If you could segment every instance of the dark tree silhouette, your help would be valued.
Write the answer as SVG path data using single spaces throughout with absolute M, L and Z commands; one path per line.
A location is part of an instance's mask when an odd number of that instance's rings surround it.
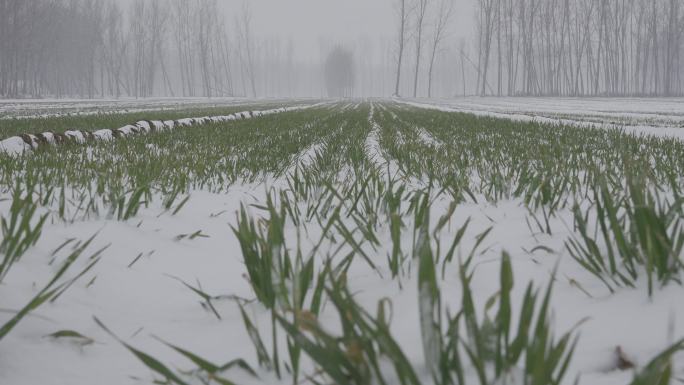
M 333 97 L 351 97 L 353 93 L 354 81 L 354 70 L 353 53 L 340 46 L 336 46 L 328 55 L 325 64 L 325 78 L 328 96 Z

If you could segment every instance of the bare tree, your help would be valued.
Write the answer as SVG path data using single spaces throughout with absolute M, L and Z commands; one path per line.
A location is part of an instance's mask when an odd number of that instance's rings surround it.
M 192 39 L 192 31 L 195 24 L 194 9 L 191 2 L 186 0 L 173 0 L 172 6 L 174 33 L 178 56 L 179 74 L 182 92 L 183 96 L 194 96 L 195 92 L 194 81 L 195 83 L 194 66 L 194 45 Z
M 406 32 L 408 21 L 408 11 L 406 5 L 406 0 L 398 0 L 399 4 L 399 22 L 398 45 L 396 77 L 395 87 L 394 92 L 394 96 L 399 96 L 402 65 L 403 58 L 406 39 Z
M 428 97 L 443 92 L 445 87 L 436 87 L 437 81 L 457 87 L 459 82 L 471 93 L 485 95 L 622 95 L 673 96 L 684 95 L 684 65 L 682 54 L 684 47 L 684 11 L 681 0 L 476 0 L 476 38 L 466 46 L 449 48 L 444 42 L 453 0 L 394 0 L 397 10 L 397 36 L 390 39 L 368 39 L 356 41 L 362 55 L 357 57 L 358 90 L 364 94 L 398 95 L 405 84 L 406 59 L 415 53 L 412 95 L 416 96 L 425 70 Z M 219 0 L 0 0 L 0 97 L 80 97 L 178 95 L 190 96 L 245 95 L 324 95 L 326 89 L 320 61 L 311 57 L 304 62 L 293 54 L 296 49 L 279 38 L 259 39 L 252 30 L 252 16 L 247 3 L 232 11 L 235 18 L 225 18 Z M 323 59 L 334 45 L 330 43 L 321 53 Z
M 419 78 L 421 56 L 422 52 L 422 48 L 423 32 L 425 17 L 427 12 L 429 0 L 416 0 L 416 20 L 415 24 L 416 54 L 414 78 L 413 91 L 413 97 L 417 97 L 418 82 Z
M 454 8 L 454 4 L 453 0 L 440 0 L 440 3 L 436 17 L 432 39 L 432 43 L 428 74 L 428 97 L 432 96 L 433 73 L 436 55 L 445 36 L 445 33 L 453 13 Z
M 353 94 L 354 81 L 355 81 L 353 54 L 349 50 L 345 49 L 340 46 L 336 46 L 327 56 L 324 67 L 324 72 L 327 92 L 328 96 L 335 97 L 351 97 Z
M 251 10 L 248 3 L 245 1 L 242 6 L 241 14 L 237 21 L 237 25 L 238 37 L 241 43 L 243 59 L 244 68 L 250 83 L 252 94 L 255 98 L 257 95 L 255 73 L 254 50 L 251 31 L 251 23 L 252 19 Z
M 481 90 L 483 96 L 486 92 L 485 86 L 487 83 L 487 76 L 489 65 L 490 52 L 494 25 L 493 19 L 494 11 L 493 13 L 495 0 L 479 0 L 480 10 L 477 21 L 479 54 L 478 59 L 478 86 Z
M 478 0 L 478 86 L 480 95 L 488 93 L 488 76 L 493 49 L 498 59 L 497 88 L 499 94 L 505 79 L 508 84 L 508 94 L 545 95 L 682 95 L 682 75 L 684 71 L 681 60 L 683 25 L 682 0 Z M 506 63 L 506 72 L 502 68 L 502 61 Z

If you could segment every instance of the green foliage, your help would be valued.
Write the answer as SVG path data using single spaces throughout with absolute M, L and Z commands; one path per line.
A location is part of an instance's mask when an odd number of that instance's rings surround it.
M 239 311 L 260 366 L 282 379 L 287 372 L 295 383 L 392 384 L 418 385 L 427 373 L 439 385 L 491 384 L 516 378 L 526 385 L 559 384 L 565 377 L 577 340 L 574 329 L 557 337 L 552 332 L 550 301 L 554 280 L 543 290 L 528 283 L 520 301 L 515 300 L 513 264 L 507 254 L 502 255 L 498 290 L 481 309 L 473 292 L 473 269 L 493 227 L 471 236 L 475 222 L 456 215 L 463 202 L 496 203 L 514 198 L 526 208 L 532 235 L 554 236 L 558 213 L 572 211 L 575 221 L 574 235 L 565 245 L 574 259 L 611 289 L 634 285 L 645 275 L 652 296 L 656 286 L 679 282 L 682 264 L 681 177 L 684 172 L 684 144 L 676 140 L 629 136 L 617 130 L 559 127 L 411 108 L 392 103 L 375 103 L 371 114 L 369 104 L 324 106 L 251 120 L 207 124 L 197 129 L 173 130 L 111 142 L 40 149 L 29 156 L 0 159 L 0 192 L 12 198 L 9 213 L 2 216 L 0 279 L 37 239 L 46 220 L 70 222 L 109 215 L 113 220 L 130 221 L 158 200 L 163 214 L 177 215 L 186 204 L 192 191 L 226 192 L 237 184 L 268 184 L 265 202 L 241 206 L 231 233 L 239 242 L 247 276 L 256 300 L 240 300 Z M 410 361 L 391 332 L 392 305 L 388 299 L 380 300 L 374 315 L 358 303 L 346 275 L 360 266 L 403 290 L 405 282 L 414 278 L 418 287 L 419 325 L 426 370 Z M 232 384 L 223 373 L 232 367 L 255 374 L 243 360 L 220 366 L 182 348 L 163 342 L 196 366 L 195 372 L 180 372 L 123 342 L 136 357 L 168 382 L 183 384 L 194 382 Z M 33 122 L 57 129 L 115 127 L 140 117 L 134 115 L 81 118 L 76 126 L 72 117 Z M 658 357 L 635 378 L 634 384 L 666 384 L 672 375 L 668 363 L 675 348 Z M 439 282 L 457 277 L 461 284 L 461 305 L 456 310 L 445 307 Z M 18 319 L 44 302 L 56 299 L 73 281 L 58 285 L 57 279 L 40 292 Z M 218 297 L 181 281 L 218 320 L 222 317 L 214 305 Z M 197 114 L 182 111 L 144 115 L 149 119 L 173 119 Z M 368 138 L 377 139 L 383 159 L 372 159 L 366 148 Z M 270 316 L 270 330 L 264 331 L 250 314 Z M 339 328 L 321 321 L 323 313 L 338 316 Z M 176 238 L 189 240 L 207 237 L 200 230 Z M 314 373 L 303 373 L 307 360 L 314 363 Z M 463 252 L 461 244 L 474 239 L 473 247 Z M 1 330 L 7 333 L 18 320 Z
M 89 264 L 77 275 L 70 279 L 60 283 L 60 280 L 67 272 L 85 250 L 91 243 L 95 236 L 93 236 L 74 250 L 63 262 L 53 277 L 31 300 L 8 321 L 4 324 L 0 326 L 0 341 L 24 318 L 30 313 L 38 308 L 47 302 L 53 301 L 63 294 L 65 290 L 71 286 L 74 282 L 88 271 L 99 261 L 101 250 L 95 253 L 89 257 Z
M 8 218 L 0 214 L 0 225 L 2 232 L 2 239 L 0 245 L 0 283 L 9 271 L 12 264 L 16 263 L 26 251 L 38 241 L 44 224 L 48 216 L 47 213 L 39 216 L 36 213 L 40 205 L 33 201 L 33 188 L 29 187 L 25 192 L 18 183 L 13 191 L 11 204 Z
M 463 307 L 460 315 L 464 321 L 468 336 L 463 346 L 472 364 L 477 370 L 479 381 L 484 385 L 510 377 L 518 379 L 527 385 L 561 384 L 565 376 L 577 342 L 571 331 L 564 334 L 558 339 L 554 338 L 549 305 L 554 281 L 553 276 L 547 288 L 543 293 L 533 288 L 532 283 L 528 285 L 518 310 L 517 330 L 513 330 L 513 308 L 511 300 L 511 294 L 514 284 L 510 258 L 505 252 L 501 260 L 500 280 L 500 291 L 487 303 L 487 310 L 498 300 L 498 310 L 495 317 L 490 318 L 486 312 L 481 319 L 477 316 L 470 286 L 471 278 L 462 267 L 461 280 L 463 287 Z M 486 368 L 493 364 L 494 373 L 491 379 Z
M 603 281 L 611 291 L 617 286 L 635 286 L 638 277 L 645 274 L 648 281 L 648 294 L 653 295 L 654 284 L 664 285 L 672 281 L 680 282 L 680 273 L 684 265 L 681 258 L 684 245 L 684 229 L 682 225 L 681 205 L 682 201 L 677 198 L 672 204 L 637 180 L 628 179 L 629 188 L 625 195 L 610 191 L 605 182 L 594 188 L 595 207 L 584 213 L 579 207 L 575 207 L 575 223 L 580 237 L 569 240 L 566 245 L 572 257 L 582 266 Z M 588 219 L 591 214 L 595 214 L 596 228 L 600 229 L 599 237 L 592 237 Z
M 673 355 L 684 350 L 684 340 L 680 340 L 663 351 L 651 360 L 648 364 L 635 374 L 634 378 L 630 385 L 667 385 L 671 384 L 672 376 L 672 365 L 671 361 Z

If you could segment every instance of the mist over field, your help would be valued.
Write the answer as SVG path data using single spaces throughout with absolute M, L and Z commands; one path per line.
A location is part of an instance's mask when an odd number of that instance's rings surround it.
M 344 48 L 351 53 L 353 78 L 351 97 L 375 96 L 452 97 L 459 95 L 532 96 L 673 96 L 682 94 L 682 0 L 625 1 L 511 0 L 431 0 L 319 1 L 169 0 L 38 0 L 34 1 L 2 0 L 0 16 L 0 96 L 14 98 L 47 97 L 72 97 L 233 96 L 246 97 L 327 96 L 325 62 L 335 48 Z
M 173 1 L 151 0 L 81 0 L 77 1 L 43 0 L 29 2 L 4 0 L 0 6 L 3 39 L 0 44 L 0 96 L 15 98 L 44 97 L 75 97 L 228 96 L 261 97 L 305 96 L 318 97 L 327 95 L 324 66 L 327 56 L 337 46 L 343 47 L 353 54 L 354 96 L 390 96 L 394 91 L 397 51 L 398 3 L 387 0 L 362 1 L 310 0 L 276 1 L 213 0 Z M 435 92 L 443 96 L 452 96 L 462 79 L 454 64 L 463 39 L 469 39 L 473 34 L 475 6 L 469 0 L 459 3 L 441 34 L 444 41 L 436 47 L 432 74 Z M 428 60 L 434 47 L 428 48 L 440 6 L 436 1 L 425 20 L 425 48 L 420 49 L 425 61 L 420 67 L 422 93 L 427 93 Z M 407 75 L 402 83 L 408 91 L 413 83 L 409 78 L 414 72 L 408 64 L 402 71 Z M 412 39 L 408 30 L 404 40 Z
M 0 385 L 682 385 L 684 379 L 684 0 L 0 0 Z

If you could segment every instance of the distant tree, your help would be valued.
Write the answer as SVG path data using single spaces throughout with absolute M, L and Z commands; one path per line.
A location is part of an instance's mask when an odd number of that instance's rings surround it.
M 354 81 L 355 79 L 353 53 L 340 46 L 336 46 L 328 55 L 325 63 L 324 74 L 328 96 L 333 97 L 351 97 L 353 93 Z
M 396 78 L 395 85 L 394 96 L 399 96 L 400 85 L 402 65 L 406 40 L 406 32 L 408 21 L 408 13 L 406 5 L 406 0 L 399 0 L 399 22 L 398 45 L 397 61 Z
M 415 54 L 416 54 L 413 91 L 413 98 L 417 97 L 418 83 L 422 50 L 423 37 L 425 17 L 428 9 L 429 0 L 416 0 L 416 10 L 415 33 L 416 45 Z
M 255 69 L 254 50 L 252 36 L 252 12 L 249 4 L 246 0 L 242 6 L 240 17 L 236 20 L 238 36 L 242 48 L 241 53 L 244 49 L 244 55 L 242 55 L 244 69 L 247 74 L 251 88 L 253 97 L 257 97 Z
M 454 6 L 454 0 L 441 0 L 440 5 L 437 11 L 437 15 L 435 17 L 434 27 L 428 73 L 428 97 L 432 97 L 433 72 L 436 56 L 445 37 L 446 30 L 453 14 Z

